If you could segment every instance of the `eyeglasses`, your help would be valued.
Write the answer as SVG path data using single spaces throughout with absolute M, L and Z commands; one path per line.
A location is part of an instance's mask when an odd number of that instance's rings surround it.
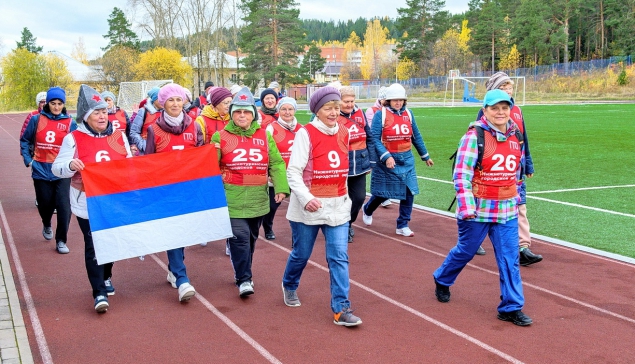
M 43 101 L 39 101 L 39 104 L 45 104 L 46 102 L 44 99 Z
M 506 91 L 512 91 L 514 90 L 513 86 L 507 86 L 505 87 L 498 88 L 501 90 Z

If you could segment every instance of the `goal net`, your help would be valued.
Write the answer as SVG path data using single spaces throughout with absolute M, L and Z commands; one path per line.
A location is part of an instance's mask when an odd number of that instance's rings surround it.
M 449 75 L 446 82 L 446 88 L 444 98 L 444 106 L 467 105 L 482 102 L 484 96 L 487 91 L 485 86 L 489 77 L 470 77 L 460 76 L 457 69 L 452 71 Z M 514 83 L 514 87 L 513 98 L 518 106 L 523 106 L 525 103 L 526 89 L 525 76 L 509 76 Z
M 154 87 L 160 87 L 166 84 L 174 82 L 171 80 L 148 80 L 150 81 L 128 82 L 124 82 L 120 83 L 118 99 L 117 102 L 117 106 L 129 113 L 131 113 L 137 109 L 140 102 L 147 97 L 147 92 Z

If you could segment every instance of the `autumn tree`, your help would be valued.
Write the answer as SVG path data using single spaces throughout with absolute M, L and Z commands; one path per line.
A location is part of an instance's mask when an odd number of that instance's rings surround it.
M 411 78 L 417 71 L 417 65 L 411 60 L 406 57 L 402 58 L 404 59 L 399 60 L 397 67 L 397 76 L 399 80 L 406 80 Z
M 131 30 L 131 23 L 127 20 L 123 11 L 115 6 L 108 19 L 109 29 L 108 33 L 102 37 L 109 40 L 108 45 L 101 50 L 106 51 L 115 46 L 120 45 L 135 49 L 139 49 L 139 39 L 136 33 Z
M 192 69 L 188 63 L 182 60 L 182 56 L 178 51 L 168 49 L 160 47 L 147 51 L 139 55 L 139 60 L 134 68 L 136 80 L 159 80 L 172 79 L 173 82 L 189 88 L 192 83 L 191 79 Z
M 385 45 L 388 44 L 388 30 L 382 26 L 379 19 L 375 19 L 372 21 L 368 21 L 364 39 L 362 51 L 362 59 L 360 68 L 363 78 L 368 79 L 379 77 L 381 70 L 382 58 L 386 52 L 383 52 Z
M 21 33 L 21 40 L 16 43 L 17 48 L 21 48 L 25 49 L 30 52 L 38 54 L 38 53 L 42 52 L 43 48 L 42 46 L 37 46 L 36 44 L 37 38 L 33 36 L 33 35 L 29 29 L 25 27 Z
M 118 87 L 121 82 L 129 82 L 134 80 L 136 75 L 135 70 L 135 65 L 137 64 L 139 56 L 139 52 L 135 49 L 127 47 L 123 45 L 115 45 L 108 50 L 101 58 L 98 63 L 101 65 L 101 75 L 102 83 L 110 88 L 114 87 Z
M 452 28 L 447 30 L 443 36 L 434 46 L 434 51 L 435 57 L 433 63 L 433 74 L 443 75 L 447 74 L 450 69 L 468 69 L 472 56 L 468 44 L 470 37 L 470 30 L 467 26 L 468 20 L 462 21 L 462 28 L 460 33 Z
M 504 70 L 512 70 L 520 67 L 521 57 L 520 53 L 518 51 L 516 44 L 514 44 L 511 48 L 509 52 L 501 57 L 499 63 L 499 69 Z
M 299 18 L 299 4 L 293 0 L 244 0 L 241 5 L 246 25 L 242 28 L 242 37 L 239 43 L 240 49 L 249 55 L 241 61 L 245 68 L 245 83 L 254 89 L 263 80 L 265 84 L 276 79 L 283 87 L 286 83 L 298 80 L 300 71 L 298 64 L 298 55 L 304 53 L 304 48 L 307 43 Z
M 88 60 L 88 56 L 86 50 L 84 42 L 83 37 L 79 37 L 78 42 L 73 44 L 73 48 L 71 53 L 71 57 L 85 65 L 89 64 Z
M 53 54 L 41 55 L 28 51 L 26 48 L 20 47 L 11 52 L 0 60 L 0 68 L 2 69 L 3 81 L 3 87 L 0 88 L 0 110 L 23 110 L 33 108 L 33 100 L 38 92 L 47 90 L 50 86 L 58 86 L 65 88 L 69 86 L 72 81 L 72 78 L 64 60 Z

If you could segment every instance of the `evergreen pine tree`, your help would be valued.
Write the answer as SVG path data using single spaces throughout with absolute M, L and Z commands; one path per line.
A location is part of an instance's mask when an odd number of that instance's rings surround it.
M 32 53 L 38 54 L 38 53 L 42 52 L 43 48 L 42 46 L 37 47 L 36 42 L 37 38 L 35 38 L 28 28 L 24 27 L 22 31 L 21 36 L 20 42 L 16 42 L 17 49 L 23 48 Z
M 126 18 L 123 11 L 116 7 L 115 7 L 110 15 L 108 19 L 109 29 L 108 34 L 102 36 L 110 41 L 106 47 L 102 48 L 103 51 L 108 51 L 112 46 L 120 45 L 128 47 L 139 51 L 140 43 L 137 35 L 130 29 L 131 25 Z

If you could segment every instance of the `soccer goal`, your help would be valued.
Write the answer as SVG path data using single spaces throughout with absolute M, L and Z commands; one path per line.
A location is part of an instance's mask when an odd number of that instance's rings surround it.
M 166 84 L 174 82 L 171 80 L 148 80 L 150 81 L 128 82 L 124 82 L 120 83 L 118 99 L 117 102 L 117 106 L 129 113 L 135 112 L 140 102 L 147 97 L 147 92 L 154 87 L 160 87 Z
M 471 77 L 461 76 L 459 70 L 451 70 L 446 81 L 446 87 L 444 97 L 444 106 L 455 106 L 455 101 L 459 101 L 461 105 L 473 103 L 481 103 L 483 97 L 486 92 L 486 83 L 489 77 Z M 515 102 L 522 107 L 525 103 L 526 87 L 525 76 L 509 76 L 514 83 L 514 91 L 513 95 Z M 451 96 L 448 101 L 449 92 Z

